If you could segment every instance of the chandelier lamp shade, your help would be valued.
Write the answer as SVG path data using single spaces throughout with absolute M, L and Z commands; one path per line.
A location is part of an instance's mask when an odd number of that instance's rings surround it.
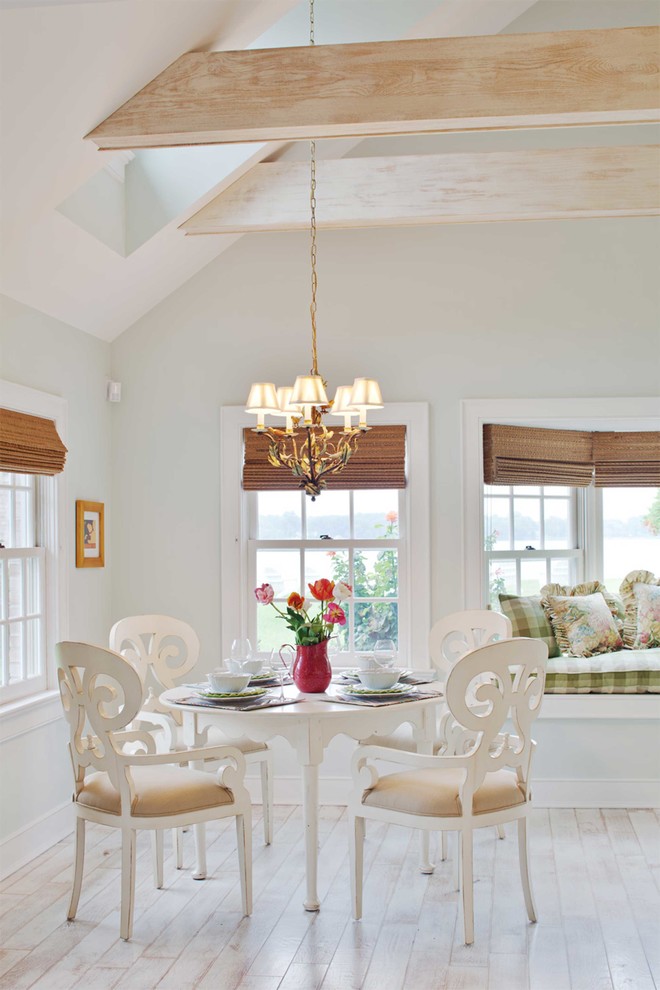
M 271 382 L 252 383 L 245 411 L 257 416 L 256 433 L 266 434 L 269 440 L 268 459 L 271 466 L 288 468 L 300 481 L 300 486 L 314 500 L 327 485 L 327 477 L 341 471 L 357 448 L 357 438 L 368 431 L 367 411 L 384 408 L 379 383 L 370 378 L 356 378 L 352 386 L 339 386 L 332 402 L 328 399 L 326 382 L 318 371 L 316 305 L 317 286 L 316 163 L 315 141 L 310 142 L 310 224 L 312 368 L 309 374 L 297 375 L 293 386 L 277 387 Z M 343 430 L 328 429 L 323 420 L 326 415 L 344 417 Z M 266 415 L 285 418 L 285 430 L 265 425 Z M 310 0 L 310 44 L 314 45 L 314 0 Z M 351 421 L 357 415 L 358 421 L 355 426 Z

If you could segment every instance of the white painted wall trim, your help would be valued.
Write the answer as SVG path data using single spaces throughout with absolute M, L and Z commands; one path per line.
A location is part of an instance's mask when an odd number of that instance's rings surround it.
M 58 690 L 50 690 L 3 706 L 0 710 L 0 745 L 47 724 L 63 718 L 62 704 Z
M 430 542 L 429 411 L 427 402 L 390 403 L 382 410 L 370 412 L 370 423 L 374 425 L 406 425 L 407 432 L 406 540 L 410 557 L 408 573 L 414 575 L 415 589 L 407 588 L 410 635 L 410 654 L 419 666 L 428 666 L 428 631 L 431 625 L 430 580 L 431 571 Z M 246 413 L 243 407 L 227 406 L 221 410 L 221 615 L 232 617 L 232 622 L 222 626 L 221 635 L 223 655 L 228 656 L 231 641 L 237 628 L 245 629 L 244 598 L 241 590 L 248 586 L 247 544 L 248 522 L 245 516 L 241 485 L 243 453 L 242 428 L 255 426 L 254 417 Z
M 463 476 L 462 522 L 464 567 L 463 582 L 465 608 L 481 608 L 484 533 L 482 504 L 483 464 L 482 426 L 486 423 L 501 423 L 539 427 L 593 430 L 660 430 L 660 398 L 618 398 L 467 399 L 461 401 Z
M 533 780 L 533 802 L 536 807 L 555 808 L 660 808 L 660 781 L 652 779 L 562 779 L 538 778 Z
M 647 719 L 660 719 L 660 695 L 647 694 L 635 695 L 606 695 L 591 694 L 587 695 L 548 695 L 544 697 L 539 719 L 551 720 L 574 719 L 626 719 L 630 720 Z
M 0 844 L 0 879 L 4 879 L 72 833 L 74 825 L 74 815 L 71 801 L 67 801 L 32 822 L 6 837 Z

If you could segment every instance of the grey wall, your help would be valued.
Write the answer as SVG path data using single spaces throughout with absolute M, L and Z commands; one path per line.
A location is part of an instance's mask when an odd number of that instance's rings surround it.
M 112 554 L 110 550 L 112 529 L 110 449 L 111 410 L 105 399 L 105 382 L 110 370 L 110 345 L 10 299 L 0 296 L 0 378 L 66 398 L 68 406 L 67 458 L 65 476 L 67 495 L 67 531 L 62 538 L 68 546 L 69 638 L 100 643 L 107 642 L 110 617 Z M 72 789 L 71 770 L 66 751 L 66 731 L 62 717 L 0 745 L 0 794 L 13 796 L 0 802 L 0 841 L 51 812 L 69 798 Z M 75 504 L 76 498 L 106 502 L 106 566 L 102 569 L 75 569 Z

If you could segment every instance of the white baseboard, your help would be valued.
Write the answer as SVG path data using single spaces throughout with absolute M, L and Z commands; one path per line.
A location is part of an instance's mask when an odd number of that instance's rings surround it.
M 0 842 L 0 880 L 10 875 L 68 835 L 73 832 L 74 818 L 71 801 L 68 801 L 8 836 Z
M 533 782 L 533 803 L 538 807 L 555 808 L 660 808 L 660 782 L 656 779 L 549 779 L 535 778 Z
M 603 807 L 610 808 L 660 808 L 660 781 L 652 779 L 633 780 L 601 779 L 544 779 L 536 778 L 533 782 L 534 803 L 537 807 L 556 808 L 572 807 L 581 808 Z M 345 806 L 352 783 L 349 777 L 325 777 L 321 775 L 319 781 L 319 803 Z M 297 776 L 274 776 L 274 799 L 276 804 L 302 804 L 301 781 Z M 260 779 L 256 777 L 246 777 L 246 783 L 254 803 L 261 803 L 261 788 Z

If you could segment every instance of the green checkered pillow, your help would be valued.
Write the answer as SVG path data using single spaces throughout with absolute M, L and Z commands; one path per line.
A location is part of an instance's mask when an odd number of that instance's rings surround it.
M 508 594 L 498 595 L 502 613 L 510 619 L 514 637 L 525 637 L 538 638 L 544 641 L 548 647 L 548 654 L 549 658 L 559 657 L 560 652 L 551 623 L 542 606 L 540 596 L 532 596 L 524 597 Z

